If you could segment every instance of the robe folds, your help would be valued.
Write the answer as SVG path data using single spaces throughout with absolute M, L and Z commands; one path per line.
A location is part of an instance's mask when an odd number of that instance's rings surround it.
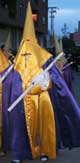
M 68 67 L 64 69 L 63 76 L 63 77 L 69 88 L 72 92 L 73 93 L 72 83 L 74 78 L 73 75 L 71 67 L 71 65 L 68 66 Z M 65 64 L 65 66 L 66 66 L 66 65 Z
M 44 153 L 45 154 L 51 159 L 55 159 L 56 157 L 56 138 L 55 125 L 54 110 L 52 106 L 48 91 L 42 91 L 40 87 L 41 86 L 37 86 L 30 91 L 28 95 L 26 95 L 22 101 L 16 106 L 12 112 L 8 113 L 7 110 L 8 108 L 20 95 L 30 84 L 31 83 L 33 78 L 41 72 L 43 71 L 42 66 L 52 55 L 50 54 L 38 45 L 34 45 L 33 43 L 28 41 L 26 44 L 26 41 L 25 41 L 20 51 L 20 55 L 18 55 L 16 61 L 15 59 L 15 63 L 14 70 L 11 72 L 3 83 L 3 106 L 5 111 L 4 111 L 7 116 L 6 121 L 8 118 L 8 122 L 4 124 L 8 124 L 9 128 L 8 132 L 9 136 L 8 137 L 8 141 L 10 145 L 10 149 L 12 149 L 14 159 L 17 159 L 22 160 L 28 157 L 28 156 L 34 158 Z M 24 56 L 24 52 L 28 53 L 27 54 L 27 62 L 26 64 Z M 40 52 L 39 54 L 37 53 Z
M 3 124 L 3 149 L 7 151 L 8 148 L 12 150 L 14 159 L 18 159 L 23 160 L 26 158 L 34 158 L 38 156 L 43 153 L 45 153 L 51 159 L 55 159 L 56 157 L 56 142 L 59 149 L 61 143 L 63 143 L 64 147 L 70 147 L 68 148 L 76 147 L 80 146 L 80 132 L 79 134 L 80 129 L 79 125 L 80 121 L 80 109 L 62 77 L 62 76 L 55 65 L 50 69 L 49 74 L 50 72 L 50 77 L 53 87 L 48 88 L 48 90 L 43 92 L 39 86 L 37 86 L 30 91 L 28 95 L 25 96 L 23 100 L 22 100 L 9 114 L 7 110 L 10 105 L 16 100 L 27 87 L 26 86 L 22 79 L 20 74 L 14 70 L 12 70 L 8 76 L 4 81 L 2 84 L 2 98 L 3 118 L 2 116 Z M 43 69 L 47 68 L 45 67 L 54 59 L 49 59 L 49 61 L 44 64 Z M 53 103 L 53 108 L 52 106 Z
M 54 114 L 52 106 L 50 99 L 50 98 L 47 91 L 43 92 L 38 94 L 38 91 L 36 94 L 30 95 L 30 94 L 24 98 L 25 113 L 26 117 L 27 125 L 27 129 L 29 134 L 31 147 L 32 151 L 32 154 L 34 158 L 41 155 L 43 153 L 49 157 L 49 159 L 55 159 L 56 157 L 56 140 L 55 125 L 55 121 Z
M 28 134 L 30 142 L 30 145 L 32 153 L 33 158 L 39 156 L 44 153 L 45 154 L 47 155 L 49 159 L 55 159 L 56 157 L 56 140 L 55 125 L 54 110 L 52 107 L 51 101 L 47 89 L 46 91 L 42 91 L 39 85 L 36 85 L 24 98 L 24 108 Z M 42 72 L 43 72 L 42 66 L 52 55 L 49 53 L 44 49 L 37 44 L 33 43 L 33 42 L 30 38 L 29 40 L 23 41 L 23 43 L 21 49 L 20 48 L 19 53 L 15 59 L 15 63 L 14 70 L 18 72 L 20 74 L 22 81 L 22 89 L 23 91 L 30 86 L 31 83 L 34 78 Z M 27 63 L 24 55 L 25 53 L 26 55 L 27 59 Z M 46 133 L 46 137 L 45 135 Z
M 26 128 L 25 121 L 24 109 L 23 105 L 23 101 L 20 103 L 19 104 L 13 111 L 9 113 L 8 110 L 9 107 L 12 103 L 22 92 L 21 82 L 21 78 L 19 74 L 16 71 L 12 70 L 2 84 L 2 149 L 4 152 L 8 152 L 6 151 L 11 150 L 14 159 L 18 159 L 22 160 L 26 158 L 32 158 L 31 150 L 30 148 L 29 139 Z M 4 75 L 4 72 L 3 73 Z
M 10 73 L 10 77 L 8 81 L 8 83 L 6 86 L 6 80 L 3 80 L 5 81 L 1 84 L 2 86 L 2 94 L 1 103 L 2 109 L 1 120 L 2 128 L 1 135 L 1 139 L 2 143 L 1 141 L 1 147 L 4 152 L 6 152 L 8 148 L 9 142 L 8 144 L 9 136 L 9 130 L 8 123 L 9 125 L 8 120 L 8 113 L 7 109 L 10 103 L 10 98 L 11 86 L 10 82 L 11 84 L 11 75 Z M 3 76 L 3 75 L 7 69 L 3 71 L 0 75 Z
M 80 109 L 75 99 L 67 85 L 62 76 L 62 75 L 56 66 L 55 65 L 50 69 L 49 73 L 50 73 L 51 80 L 53 84 L 53 88 L 50 90 L 49 91 L 49 95 L 50 93 L 51 100 L 54 106 L 54 110 L 56 123 L 56 128 L 57 142 L 58 148 L 60 148 L 60 144 L 63 144 L 64 147 L 68 147 L 71 148 L 76 147 L 80 147 L 80 114 Z M 43 66 L 44 70 L 53 59 L 51 59 Z
M 2 103 L 3 107 L 3 150 L 6 151 L 9 149 L 13 151 L 12 152 L 14 159 L 18 159 L 23 160 L 27 158 L 34 158 L 38 156 L 40 156 L 40 154 L 44 153 L 51 159 L 55 159 L 56 157 L 56 140 L 55 125 L 55 121 L 53 108 L 50 99 L 49 95 L 47 91 L 41 91 L 40 87 L 39 86 L 34 88 L 33 89 L 27 96 L 26 95 L 22 101 L 9 113 L 7 109 L 21 94 L 24 90 L 25 89 L 21 77 L 17 71 L 12 70 L 8 76 L 5 80 L 2 85 L 3 85 L 2 97 L 3 97 Z
M 7 60 L 3 53 L 1 49 L 0 50 L 0 74 L 10 65 L 9 61 Z M 1 143 L 2 136 L 2 83 L 0 83 L 0 148 L 1 150 L 2 142 Z M 1 77 L 2 76 L 0 76 L 0 77 Z

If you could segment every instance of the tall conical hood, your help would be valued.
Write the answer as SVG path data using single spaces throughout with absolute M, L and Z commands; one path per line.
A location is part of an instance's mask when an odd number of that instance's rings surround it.
M 60 47 L 57 36 L 56 36 L 54 32 L 54 43 L 56 55 L 57 55 L 61 52 L 63 51 L 61 50 Z
M 61 39 L 59 44 L 56 34 L 55 36 L 55 32 L 54 34 L 54 41 L 55 47 L 56 55 L 60 54 L 62 51 L 64 54 L 63 50 L 62 45 L 62 41 Z M 56 61 L 58 62 L 56 63 L 59 69 L 62 70 L 64 65 L 67 61 L 65 57 L 65 53 L 60 59 L 61 60 Z
M 8 60 L 3 53 L 1 49 L 0 50 L 0 72 L 4 71 L 9 65 L 9 61 Z
M 4 46 L 5 50 L 9 50 L 11 43 L 11 33 L 9 31 L 7 39 L 5 43 L 5 48 Z
M 11 33 L 9 32 L 7 39 L 5 43 L 4 52 L 6 57 L 9 58 L 10 52 L 9 48 L 10 50 L 11 40 Z
M 35 33 L 34 24 L 32 17 L 32 12 L 30 2 L 30 0 L 28 2 L 28 3 L 26 15 L 24 27 L 23 33 L 22 40 L 29 40 L 34 42 L 38 42 L 37 41 Z
M 62 39 L 60 39 L 60 48 L 62 52 L 63 50 L 63 48 Z
M 46 61 L 51 57 L 52 57 L 52 55 L 41 47 L 42 46 L 39 46 L 35 35 L 33 22 L 32 18 L 32 14 L 30 5 L 30 1 L 29 0 L 28 5 L 27 14 L 25 24 L 23 35 L 23 37 L 18 50 L 18 53 L 15 59 L 15 64 L 14 69 L 20 73 L 23 81 L 25 82 L 23 83 L 29 84 L 31 83 L 27 83 L 28 77 L 31 81 L 33 77 L 37 75 L 41 70 L 42 72 L 42 65 L 45 64 Z
M 63 48 L 62 38 L 61 40 L 60 38 L 60 49 L 62 53 L 63 51 L 64 54 L 62 58 L 63 65 L 67 63 L 67 58 L 66 60 L 65 55 Z
M 30 2 L 30 0 L 28 0 L 28 6 L 27 7 L 25 20 L 23 32 L 22 38 L 18 49 L 17 55 L 16 59 L 17 58 L 21 48 L 22 48 L 22 47 L 24 43 L 24 41 L 29 41 L 35 43 L 37 43 L 37 39 L 35 34 L 34 23 L 32 17 L 32 12 Z

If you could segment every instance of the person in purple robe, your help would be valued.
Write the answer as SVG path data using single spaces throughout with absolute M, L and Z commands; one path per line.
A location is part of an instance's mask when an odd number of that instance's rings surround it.
M 2 103 L 2 92 L 3 92 L 1 79 L 2 73 L 3 72 L 9 67 L 10 63 L 9 62 L 3 53 L 2 49 L 0 49 L 0 156 L 4 155 L 3 151 L 2 150 L 2 133 L 3 129 L 2 120 L 2 106 L 3 108 Z
M 68 86 L 68 87 L 72 92 L 73 94 L 73 90 L 72 83 L 74 79 L 72 70 L 71 65 L 70 63 L 66 63 L 63 68 L 63 77 L 65 81 Z
M 22 160 L 26 159 L 24 158 L 32 159 L 32 156 L 29 141 L 28 135 L 26 130 L 25 119 L 24 112 L 23 108 L 24 108 L 23 104 L 23 100 L 18 106 L 16 110 L 15 108 L 11 113 L 8 112 L 8 108 L 17 97 L 18 96 L 22 93 L 22 89 L 21 85 L 22 81 L 20 76 L 16 71 L 12 70 L 5 80 L 3 81 L 2 86 L 2 120 L 3 127 L 2 140 L 2 148 L 5 153 L 9 151 L 9 150 L 12 151 L 12 156 L 13 154 L 14 161 L 12 161 L 12 163 L 19 162 Z M 5 73 L 3 72 L 1 75 L 2 75 Z
M 13 109 L 13 111 L 9 113 L 7 109 L 21 94 L 22 92 L 22 80 L 20 76 L 16 71 L 12 70 L 12 71 L 7 77 L 4 81 L 2 85 L 3 87 L 3 91 L 2 95 L 3 99 L 2 103 L 3 105 L 3 150 L 6 151 L 9 149 L 12 150 L 14 161 L 11 162 L 13 163 L 20 162 L 25 159 L 28 158 L 28 159 L 32 159 L 32 155 L 30 147 L 28 135 L 26 129 L 24 111 L 23 99 L 17 106 L 17 108 Z M 54 66 L 49 70 L 51 80 L 53 84 L 53 86 L 49 91 L 49 95 L 50 93 L 51 100 L 54 106 L 55 117 L 56 123 L 57 146 L 57 148 L 60 148 L 62 143 L 64 147 L 68 147 L 70 149 L 74 147 L 79 147 L 80 145 L 80 132 L 79 134 L 80 129 L 79 125 L 80 121 L 80 109 L 77 104 L 72 94 L 68 88 L 60 72 L 56 66 Z M 51 57 L 46 63 L 43 67 L 44 69 L 51 63 L 53 59 Z
M 25 158 L 33 159 L 32 158 L 31 150 L 30 148 L 28 135 L 26 129 L 24 113 L 23 108 L 23 104 L 21 105 L 19 105 L 20 111 L 18 108 L 11 113 L 8 112 L 8 108 L 12 103 L 15 100 L 16 96 L 16 92 L 18 97 L 22 91 L 21 85 L 20 85 L 22 81 L 20 76 L 13 68 L 12 70 L 0 84 L 0 112 L 1 116 L 0 127 L 0 157 L 5 155 L 9 150 L 12 151 L 12 154 L 14 158 L 14 160 L 22 160 Z M 1 80 L 9 70 L 10 64 L 6 57 L 4 55 L 0 49 L 0 83 L 1 81 Z M 14 118 L 15 116 L 15 120 Z
M 32 159 L 32 154 L 30 146 L 30 141 L 28 135 L 28 133 L 26 127 L 24 111 L 24 103 L 22 99 L 19 104 L 10 112 L 7 110 L 12 103 L 21 95 L 23 91 L 22 88 L 22 79 L 19 73 L 14 70 L 13 70 L 5 80 L 3 83 L 3 95 L 2 93 L 3 99 L 3 117 L 4 123 L 3 121 L 4 128 L 4 132 L 3 137 L 4 148 L 6 147 L 6 149 L 9 147 L 12 152 L 13 157 L 13 161 L 10 163 L 19 163 L 23 160 L 29 158 L 27 159 Z M 80 109 L 77 104 L 60 73 L 57 67 L 53 66 L 50 70 L 49 72 L 53 87 L 49 90 L 49 94 L 52 102 L 55 107 L 54 110 L 55 114 L 56 128 L 56 132 L 57 140 L 56 138 L 57 144 L 57 148 L 61 147 L 61 143 L 62 143 L 64 147 L 68 147 L 69 149 L 71 148 L 80 146 L 80 132 L 79 134 L 80 128 L 79 126 L 80 122 Z M 45 69 L 48 65 L 48 64 L 52 62 L 53 58 L 52 58 L 48 60 L 42 68 Z M 31 44 L 33 48 L 31 49 L 34 49 L 33 44 Z M 29 51 L 27 55 L 30 55 Z M 37 57 L 38 53 L 37 55 L 36 53 L 36 59 Z M 29 39 L 26 40 L 29 42 Z M 26 64 L 22 66 L 26 66 Z M 5 122 L 5 118 L 6 116 L 6 120 Z M 6 136 L 5 138 L 4 136 L 5 134 Z M 37 47 L 36 44 L 35 47 Z M 7 141 L 7 146 L 6 144 Z
M 52 83 L 53 83 L 53 87 L 49 90 L 49 94 L 54 107 L 55 116 L 56 126 L 56 132 L 57 140 L 56 138 L 57 144 L 57 151 L 60 147 L 61 149 L 61 144 L 63 144 L 64 148 L 68 147 L 70 149 L 74 147 L 79 147 L 80 145 L 80 132 L 79 134 L 80 129 L 79 125 L 80 121 L 80 109 L 75 100 L 73 96 L 61 75 L 60 72 L 56 66 L 53 66 L 49 71 Z M 21 95 L 22 91 L 22 81 L 20 76 L 17 72 L 13 70 L 9 75 L 5 81 L 3 83 L 3 97 L 4 115 L 6 118 L 6 114 L 8 118 L 6 122 L 7 122 L 7 126 L 5 127 L 4 125 L 4 133 L 9 136 L 8 137 L 5 137 L 4 140 L 5 143 L 9 144 L 9 147 L 12 152 L 14 160 L 12 163 L 21 162 L 21 160 L 23 160 L 29 158 L 31 159 L 32 157 L 31 152 L 28 135 L 26 130 L 25 119 L 24 110 L 23 99 L 9 114 L 8 111 L 5 109 L 7 108 Z M 44 69 L 51 63 L 53 59 L 49 59 L 43 67 Z M 8 93 L 6 94 L 5 95 L 5 90 Z M 6 128 L 7 129 L 9 130 L 7 132 Z M 6 119 L 4 118 L 3 118 L 4 120 Z M 7 145 L 3 146 L 5 147 Z M 8 87 L 8 92 L 7 90 Z
M 62 144 L 64 148 L 68 147 L 70 149 L 76 147 L 80 147 L 80 124 L 79 126 L 80 120 L 80 109 L 75 99 L 62 76 L 59 70 L 56 66 L 56 65 L 52 67 L 49 72 L 50 74 L 51 79 L 53 84 L 53 86 L 51 90 L 49 90 L 49 95 L 50 93 L 51 100 L 54 106 L 55 118 L 56 123 L 56 127 L 57 145 L 57 151 L 60 148 L 62 148 Z M 50 59 L 49 59 L 47 63 L 43 66 L 44 70 L 48 65 L 54 59 L 52 58 Z

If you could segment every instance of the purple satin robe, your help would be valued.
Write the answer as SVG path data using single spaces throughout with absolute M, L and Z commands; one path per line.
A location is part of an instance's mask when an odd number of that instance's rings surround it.
M 54 65 L 49 71 L 51 79 L 53 84 L 53 88 L 49 90 L 49 92 L 53 106 L 55 115 L 56 127 L 57 145 L 59 146 L 56 148 L 60 148 L 60 145 L 62 142 L 64 147 L 69 147 L 71 149 L 73 147 L 80 147 L 80 114 L 80 109 L 76 101 L 67 85 L 59 71 L 57 67 Z M 43 67 L 44 69 L 50 64 L 53 59 L 50 59 Z
M 9 113 L 8 111 L 8 107 L 19 97 L 22 92 L 22 81 L 20 75 L 15 71 L 13 69 L 4 81 L 2 85 L 3 89 L 2 97 L 2 102 L 3 118 L 2 116 L 3 122 L 3 150 L 6 152 L 9 148 L 12 151 L 13 159 L 23 160 L 27 158 L 31 159 L 32 157 L 31 150 L 29 142 L 29 139 L 26 126 L 25 119 L 24 108 L 23 99 L 14 109 L 14 110 Z

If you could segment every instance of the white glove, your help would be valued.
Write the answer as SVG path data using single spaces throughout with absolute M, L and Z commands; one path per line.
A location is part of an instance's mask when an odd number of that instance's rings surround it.
M 50 80 L 49 73 L 44 71 L 45 72 L 43 72 L 38 75 L 33 79 L 34 85 L 40 85 L 42 90 L 46 90 L 48 88 Z

